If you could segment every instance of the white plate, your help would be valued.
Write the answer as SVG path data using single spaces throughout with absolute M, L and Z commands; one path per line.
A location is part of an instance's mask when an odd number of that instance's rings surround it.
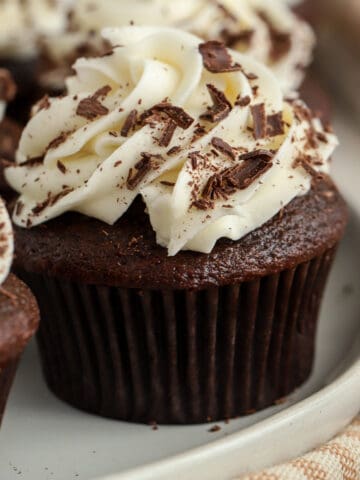
M 0 436 L 0 478 L 6 480 L 18 479 L 33 480 L 105 479 L 110 480 L 162 480 L 166 479 L 187 480 L 228 480 L 241 473 L 260 468 L 289 459 L 329 439 L 351 420 L 360 409 L 360 331 L 360 204 L 358 180 L 360 176 L 360 164 L 357 160 L 360 149 L 360 141 L 347 125 L 345 119 L 339 117 L 337 123 L 343 143 L 334 166 L 334 173 L 353 208 L 352 220 L 338 256 L 327 290 L 321 316 L 316 364 L 313 375 L 306 385 L 289 398 L 286 404 L 225 424 L 219 423 L 221 430 L 216 433 L 209 433 L 210 426 L 161 427 L 156 432 L 146 426 L 134 425 L 98 418 L 78 411 L 62 403 L 48 392 L 43 382 L 34 345 L 29 349 L 24 358 L 13 389 Z

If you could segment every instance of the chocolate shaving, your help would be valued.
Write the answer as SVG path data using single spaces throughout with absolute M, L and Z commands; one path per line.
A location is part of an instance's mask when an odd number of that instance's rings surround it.
M 311 176 L 314 182 L 315 181 L 323 179 L 323 175 L 315 170 L 312 165 L 312 160 L 310 156 L 306 155 L 298 157 L 294 161 L 292 167 L 295 168 L 302 167 L 307 173 L 311 175 Z
M 160 181 L 161 184 L 165 186 L 173 187 L 175 184 L 174 182 L 164 181 Z
M 226 118 L 232 110 L 232 106 L 226 97 L 224 93 L 219 90 L 212 84 L 207 84 L 207 87 L 213 102 L 213 106 L 208 108 L 207 112 L 201 115 L 200 118 L 208 121 L 214 123 L 216 123 Z
M 245 153 L 239 156 L 239 160 L 244 160 L 244 161 L 256 159 L 261 158 L 265 161 L 269 161 L 273 158 L 274 154 L 270 151 L 262 149 L 258 149 L 247 153 Z
M 250 96 L 243 96 L 245 97 L 240 97 L 236 100 L 235 105 L 237 106 L 244 107 L 248 106 L 251 102 L 251 100 Z
M 146 152 L 142 152 L 141 155 L 142 159 L 135 164 L 134 169 L 130 169 L 126 183 L 129 190 L 134 190 L 140 183 L 147 174 L 154 168 L 155 168 L 158 160 L 162 160 L 162 157 L 159 155 L 154 155 Z
M 264 102 L 260 104 L 258 104 L 251 106 L 251 110 L 254 122 L 254 138 L 257 139 L 264 138 L 267 132 L 266 115 Z
M 75 190 L 72 188 L 67 188 L 62 191 L 56 195 L 52 196 L 49 195 L 47 199 L 44 201 L 36 205 L 32 210 L 32 211 L 34 215 L 38 215 L 43 212 L 46 208 L 50 207 L 57 203 L 60 199 L 64 197 L 70 193 Z
M 229 52 L 224 43 L 217 41 L 209 41 L 199 45 L 199 51 L 203 58 L 204 67 L 212 73 L 217 73 L 230 72 L 241 71 L 242 67 L 238 64 L 233 64 L 233 60 Z
M 191 207 L 194 207 L 198 209 L 199 210 L 207 210 L 212 209 L 214 208 L 214 204 L 212 201 L 204 199 L 200 199 L 193 202 L 192 201 Z
M 177 124 L 170 118 L 165 122 L 165 126 L 161 136 L 159 140 L 159 145 L 164 147 L 168 147 L 171 141 L 177 127 Z
M 110 92 L 111 88 L 110 86 L 104 86 L 96 91 L 92 96 L 84 99 L 80 101 L 76 111 L 76 114 L 85 118 L 92 121 L 96 119 L 97 117 L 106 115 L 109 111 L 109 109 L 100 103 L 99 98 L 103 99 Z
M 310 128 L 306 130 L 306 142 L 304 146 L 305 149 L 314 149 L 318 147 L 318 142 L 317 133 L 313 127 L 311 125 Z
M 194 120 L 191 116 L 187 114 L 183 108 L 175 106 L 168 102 L 161 102 L 143 113 L 141 120 L 146 121 L 150 117 L 157 113 L 164 114 L 172 119 L 176 124 L 176 125 L 185 130 L 193 124 Z M 154 120 L 159 120 L 156 116 Z
M 16 202 L 15 207 L 15 215 L 20 216 L 25 206 L 23 202 L 19 200 L 19 201 Z
M 267 135 L 271 137 L 273 137 L 284 134 L 284 124 L 283 119 L 282 112 L 278 112 L 278 113 L 271 115 L 267 116 Z
M 69 136 L 74 131 L 70 131 L 68 132 L 63 132 L 57 137 L 50 142 L 46 149 L 47 150 L 54 149 L 56 148 L 66 141 Z
M 190 158 L 193 171 L 194 170 L 196 170 L 198 166 L 198 160 L 203 158 L 200 154 L 199 152 L 193 152 L 188 155 L 188 158 Z
M 14 99 L 15 95 L 16 95 L 17 89 L 16 85 L 11 76 L 11 75 L 8 70 L 1 68 L 0 69 L 0 100 L 4 100 L 4 101 L 8 102 Z
M 29 159 L 19 164 L 20 167 L 34 167 L 43 164 L 44 158 L 45 157 L 36 157 Z
M 171 148 L 167 151 L 167 155 L 170 156 L 174 155 L 180 152 L 181 151 L 181 147 L 179 146 L 175 146 Z
M 65 165 L 59 160 L 57 162 L 57 167 L 60 171 L 61 173 L 65 174 L 67 170 Z
M 121 136 L 123 137 L 127 137 L 129 133 L 135 126 L 137 122 L 137 110 L 135 109 L 131 111 L 127 117 L 121 130 Z
M 102 100 L 108 95 L 111 90 L 111 88 L 109 85 L 105 85 L 97 90 L 92 97 L 92 98 L 97 99 L 102 99 Z
M 259 177 L 272 167 L 271 157 L 262 155 L 253 156 L 252 160 L 240 164 L 226 169 L 210 177 L 201 196 L 207 200 L 215 200 L 220 199 L 227 200 L 230 195 L 236 193 L 236 191 L 246 189 Z
M 328 143 L 328 140 L 326 134 L 322 132 L 316 132 L 316 136 L 319 141 L 323 143 Z
M 50 108 L 51 104 L 49 100 L 49 96 L 47 94 L 41 98 L 36 104 L 37 111 L 46 110 Z
M 212 138 L 211 142 L 215 149 L 229 157 L 233 160 L 235 160 L 236 156 L 234 150 L 230 145 L 220 138 L 216 137 Z

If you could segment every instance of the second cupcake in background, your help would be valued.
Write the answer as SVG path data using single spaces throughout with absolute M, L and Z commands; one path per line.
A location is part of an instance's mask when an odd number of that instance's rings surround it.
M 9 189 L 5 181 L 3 174 L 4 165 L 8 162 L 13 162 L 15 158 L 15 154 L 21 134 L 21 127 L 14 121 L 6 117 L 5 116 L 7 106 L 9 102 L 13 101 L 16 95 L 17 89 L 11 75 L 7 70 L 0 68 L 0 195 L 4 195 L 9 193 Z
M 39 343 L 47 385 L 61 398 L 80 408 L 98 414 L 132 421 L 168 423 L 195 423 L 234 417 L 269 406 L 301 385 L 311 375 L 318 313 L 326 279 L 347 219 L 346 206 L 328 174 L 330 160 L 338 139 L 323 127 L 301 101 L 285 101 L 281 85 L 272 72 L 249 57 L 228 49 L 217 41 L 206 42 L 180 30 L 158 27 L 132 27 L 107 30 L 104 39 L 115 47 L 103 57 L 77 60 L 74 77 L 67 79 L 68 93 L 62 98 L 44 99 L 23 132 L 17 156 L 17 165 L 6 170 L 7 179 L 20 196 L 14 207 L 17 245 L 16 266 L 37 292 L 43 314 Z
M 0 67 L 8 69 L 14 78 L 19 89 L 17 101 L 13 103 L 10 110 L 11 116 L 25 123 L 28 119 L 30 105 L 38 98 L 37 66 L 39 50 L 39 41 L 42 36 L 55 36 L 63 33 L 66 27 L 68 7 L 72 0 L 1 0 L 0 5 Z
M 278 78 L 282 87 L 285 92 L 292 92 L 299 87 L 304 77 L 306 68 L 312 60 L 312 52 L 315 42 L 314 34 L 309 26 L 295 15 L 286 3 L 280 0 L 223 0 L 219 1 L 197 0 L 183 0 L 179 3 L 166 0 L 137 0 L 129 1 L 108 0 L 104 2 L 94 2 L 90 0 L 79 0 L 73 4 L 69 18 L 68 32 L 60 36 L 44 38 L 43 46 L 43 64 L 39 79 L 45 90 L 61 91 L 64 84 L 64 76 L 70 74 L 72 65 L 76 58 L 106 52 L 109 48 L 108 44 L 101 38 L 100 33 L 104 27 L 116 27 L 132 25 L 157 25 L 177 27 L 194 34 L 206 40 L 217 40 L 238 51 L 249 54 L 270 67 Z
M 37 329 L 39 321 L 39 311 L 35 299 L 27 287 L 18 279 L 13 275 L 9 273 L 13 258 L 14 249 L 13 246 L 13 233 L 11 223 L 4 203 L 0 196 L 0 424 L 3 416 L 9 392 L 15 376 L 19 360 L 27 344 Z

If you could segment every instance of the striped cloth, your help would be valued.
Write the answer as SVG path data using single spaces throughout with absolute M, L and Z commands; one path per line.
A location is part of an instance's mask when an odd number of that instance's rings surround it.
M 238 480 L 360 480 L 360 417 L 358 417 L 343 433 L 327 444 L 302 457 L 288 463 L 271 468 L 259 473 L 239 477 Z

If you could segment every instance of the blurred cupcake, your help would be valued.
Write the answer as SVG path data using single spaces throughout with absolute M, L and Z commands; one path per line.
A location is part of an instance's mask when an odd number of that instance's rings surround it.
M 18 362 L 21 355 L 26 345 L 38 326 L 39 318 L 39 314 L 36 302 L 34 298 L 27 287 L 13 275 L 9 274 L 13 256 L 13 234 L 11 224 L 4 204 L 0 197 L 0 422 L 1 422 L 9 392 L 15 375 Z
M 4 195 L 5 192 L 9 192 L 9 189 L 5 181 L 3 174 L 3 169 L 5 164 L 10 161 L 14 161 L 15 156 L 15 152 L 17 148 L 21 133 L 21 127 L 15 122 L 5 117 L 6 106 L 8 102 L 14 100 L 17 89 L 10 74 L 7 70 L 0 68 L 0 195 Z
M 99 33 L 104 27 L 113 27 L 131 25 L 158 25 L 178 27 L 195 34 L 206 40 L 218 40 L 239 51 L 248 53 L 270 66 L 279 79 L 284 91 L 291 92 L 299 86 L 304 76 L 304 71 L 312 59 L 312 51 L 314 44 L 314 36 L 309 26 L 298 18 L 282 0 L 223 0 L 216 2 L 205 0 L 185 0 L 180 3 L 166 0 L 135 0 L 131 2 L 120 2 L 116 0 L 109 0 L 105 2 L 94 2 L 90 0 L 79 0 L 74 4 L 70 17 L 69 32 L 62 38 L 50 38 L 44 40 L 44 61 L 40 80 L 46 90 L 58 91 L 64 81 L 64 71 L 69 74 L 74 58 L 79 57 L 78 52 L 104 52 L 109 49 L 101 40 Z
M 10 70 L 19 88 L 19 95 L 17 101 L 11 106 L 11 113 L 18 119 L 26 121 L 29 111 L 29 101 L 34 101 L 37 95 L 37 81 L 36 77 L 38 53 L 38 42 L 42 35 L 51 36 L 63 32 L 67 23 L 67 4 L 71 3 L 63 0 L 2 0 L 0 4 L 0 66 Z
M 14 207 L 17 245 L 16 266 L 38 294 L 42 312 L 39 342 L 47 384 L 61 399 L 96 414 L 134 421 L 168 423 L 194 423 L 232 417 L 264 408 L 293 391 L 309 377 L 312 368 L 318 311 L 327 275 L 347 220 L 346 206 L 328 175 L 329 159 L 338 141 L 300 101 L 286 102 L 279 81 L 266 67 L 216 41 L 205 42 L 180 30 L 156 27 L 131 27 L 107 30 L 104 38 L 115 47 L 103 57 L 77 60 L 75 76 L 67 80 L 68 92 L 63 98 L 46 99 L 23 132 L 17 156 L 17 165 L 6 170 L 7 181 L 21 195 Z

